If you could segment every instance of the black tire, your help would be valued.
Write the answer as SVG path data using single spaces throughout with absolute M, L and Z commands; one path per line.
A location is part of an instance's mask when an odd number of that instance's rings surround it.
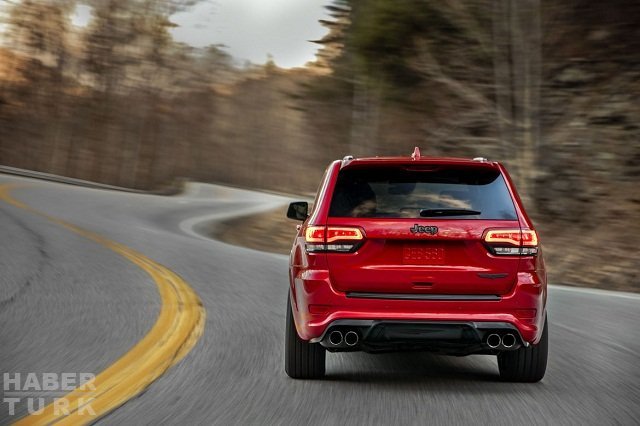
M 538 382 L 544 377 L 546 369 L 548 356 L 548 327 L 546 317 L 545 319 L 542 336 L 538 344 L 527 347 L 522 347 L 518 350 L 501 352 L 498 356 L 498 363 L 501 379 L 505 381 L 514 382 Z
M 298 379 L 319 379 L 324 377 L 325 373 L 325 368 L 326 350 L 318 343 L 310 343 L 301 339 L 296 330 L 289 298 L 288 297 L 287 306 L 286 333 L 285 344 L 285 371 L 291 378 Z

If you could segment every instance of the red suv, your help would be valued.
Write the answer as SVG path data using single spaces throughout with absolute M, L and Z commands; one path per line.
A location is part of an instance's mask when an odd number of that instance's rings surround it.
M 411 157 L 345 159 L 334 162 L 327 168 L 313 207 L 309 213 L 307 202 L 298 202 L 290 204 L 287 217 L 302 220 L 290 256 L 290 292 L 288 300 L 285 354 L 285 371 L 293 378 L 320 378 L 324 376 L 326 352 L 353 351 L 379 352 L 421 350 L 454 355 L 485 354 L 497 355 L 501 379 L 511 381 L 534 382 L 541 380 L 546 370 L 548 343 L 546 312 L 547 285 L 545 268 L 537 234 L 504 167 L 487 159 L 424 158 L 417 149 Z

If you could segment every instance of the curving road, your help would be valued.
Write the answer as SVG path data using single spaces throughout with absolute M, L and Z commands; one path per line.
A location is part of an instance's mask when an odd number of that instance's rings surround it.
M 289 201 L 284 197 L 207 185 L 192 184 L 184 195 L 168 197 L 108 191 L 0 175 L 0 184 L 21 183 L 11 195 L 24 204 L 130 247 L 179 274 L 199 295 L 207 312 L 203 336 L 188 355 L 140 394 L 98 422 L 102 424 L 346 424 L 519 424 L 632 425 L 640 423 L 640 296 L 554 286 L 550 292 L 550 359 L 546 377 L 539 385 L 499 383 L 495 358 L 486 356 L 457 358 L 420 354 L 328 354 L 327 380 L 308 382 L 288 380 L 283 371 L 284 312 L 287 287 L 287 257 L 227 245 L 201 237 L 197 230 L 204 220 L 214 220 L 279 206 Z M 162 306 L 155 283 L 144 271 L 112 251 L 42 217 L 0 201 L 0 371 L 4 373 L 101 372 L 134 346 L 152 327 Z M 27 408 L 18 405 L 16 416 L 9 416 L 6 404 L 0 405 L 0 425 L 14 421 Z M 32 392 L 50 398 L 51 394 Z

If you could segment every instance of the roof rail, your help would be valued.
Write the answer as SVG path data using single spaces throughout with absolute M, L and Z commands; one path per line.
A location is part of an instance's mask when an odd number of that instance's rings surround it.
M 474 160 L 473 161 L 483 162 L 487 162 L 488 161 L 487 158 L 481 157 L 476 157 L 472 159 Z

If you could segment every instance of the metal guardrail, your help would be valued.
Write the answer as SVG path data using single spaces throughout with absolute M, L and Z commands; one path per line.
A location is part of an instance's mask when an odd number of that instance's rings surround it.
M 165 189 L 148 191 L 111 185 L 95 182 L 53 174 L 18 168 L 8 166 L 0 165 L 0 173 L 50 181 L 91 188 L 145 194 L 169 195 L 173 195 L 183 192 L 184 181 L 179 179 L 170 187 Z

